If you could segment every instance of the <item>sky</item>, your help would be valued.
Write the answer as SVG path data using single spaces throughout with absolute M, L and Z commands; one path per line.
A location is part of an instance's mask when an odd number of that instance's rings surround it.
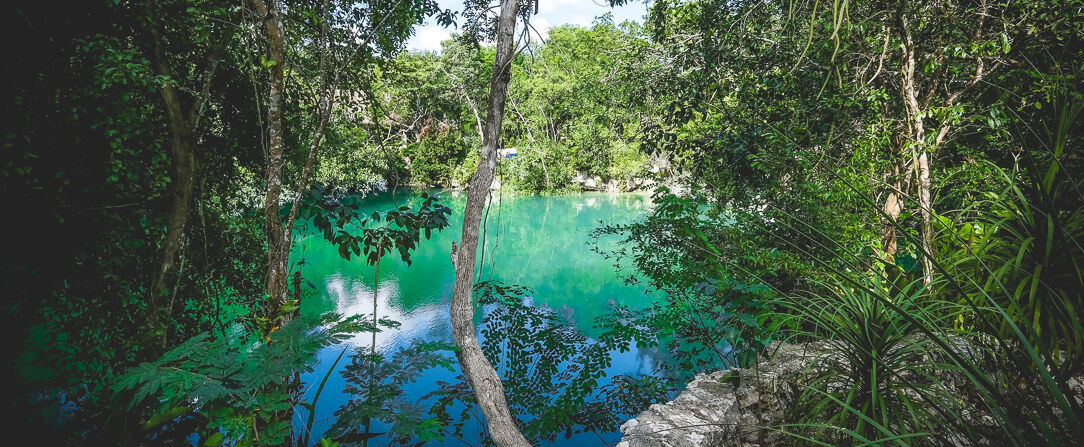
M 531 20 L 532 25 L 546 38 L 550 27 L 566 24 L 590 26 L 596 17 L 609 12 L 613 13 L 615 23 L 621 23 L 627 20 L 643 22 L 643 16 L 647 13 L 644 1 L 634 0 L 622 7 L 610 8 L 606 0 L 540 0 L 538 12 Z M 430 19 L 422 26 L 416 29 L 415 35 L 407 42 L 408 49 L 414 51 L 439 51 L 441 41 L 448 39 L 455 28 L 443 28 Z M 462 0 L 439 0 L 441 9 L 450 9 L 454 11 L 462 11 L 463 4 Z

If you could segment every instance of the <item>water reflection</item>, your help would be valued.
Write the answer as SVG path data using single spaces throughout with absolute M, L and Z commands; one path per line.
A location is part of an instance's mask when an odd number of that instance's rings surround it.
M 401 325 L 394 330 L 383 330 L 376 334 L 376 350 L 387 351 L 403 341 L 416 338 L 431 339 L 438 339 L 451 332 L 451 327 L 447 307 L 436 303 L 423 305 L 407 310 L 400 306 L 392 299 L 401 295 L 397 278 L 381 279 L 377 296 L 377 312 L 379 317 L 393 320 Z M 350 279 L 337 274 L 327 278 L 325 293 L 334 300 L 336 313 L 343 315 L 373 315 L 373 292 L 370 284 L 360 279 Z M 372 350 L 372 334 L 366 333 L 356 335 L 345 342 L 355 349 Z
M 648 400 L 662 396 L 667 383 L 649 377 L 663 357 L 655 346 L 630 344 L 628 334 L 616 334 L 603 320 L 615 323 L 614 310 L 634 311 L 650 307 L 653 299 L 643 288 L 625 284 L 624 277 L 632 273 L 615 271 L 612 262 L 587 248 L 588 235 L 600 222 L 625 223 L 640 216 L 649 204 L 648 196 L 589 194 L 557 197 L 504 197 L 503 202 L 494 200 L 485 234 L 485 257 L 479 270 L 481 279 L 530 287 L 530 292 L 508 294 L 510 301 L 495 300 L 483 305 L 476 318 L 481 343 L 505 382 L 513 410 L 524 423 L 529 437 L 553 445 L 597 445 L 616 442 L 618 421 L 643 408 Z M 389 433 L 374 441 L 383 446 L 403 433 L 421 433 L 410 438 L 410 442 L 429 441 L 429 445 L 481 445 L 484 430 L 473 407 L 473 396 L 462 380 L 452 352 L 442 348 L 451 342 L 448 313 L 454 274 L 447 252 L 459 235 L 464 197 L 443 197 L 452 211 L 451 226 L 420 245 L 409 268 L 394 255 L 383 258 L 376 300 L 379 316 L 400 322 L 401 327 L 377 334 L 378 357 L 368 357 L 372 335 L 360 334 L 343 344 L 321 351 L 315 371 L 302 378 L 308 384 L 319 383 L 345 347 L 345 360 L 337 364 L 316 406 L 313 438 L 358 432 L 365 418 L 373 418 L 371 432 Z M 339 258 L 336 249 L 317 236 L 306 236 L 294 254 L 303 261 L 302 276 L 316 285 L 314 295 L 303 300 L 303 313 L 334 311 L 345 315 L 372 314 L 374 268 Z M 357 201 L 361 215 L 416 202 L 415 194 L 402 191 Z M 445 435 L 442 441 L 427 437 L 436 431 Z
M 607 317 L 596 322 L 607 329 L 604 336 L 597 339 L 586 336 L 573 326 L 567 313 L 536 305 L 529 289 L 495 282 L 480 283 L 476 296 L 484 315 L 479 326 L 482 348 L 504 381 L 510 410 L 522 423 L 523 433 L 531 440 L 580 445 L 593 444 L 611 445 L 617 442 L 616 427 L 652 403 L 667 399 L 674 383 L 651 376 L 654 360 L 647 349 L 628 349 L 633 344 L 650 340 Z M 365 348 L 357 349 L 341 373 L 347 382 L 345 393 L 351 397 L 335 412 L 336 420 L 325 435 L 347 443 L 379 438 L 394 445 L 447 438 L 477 446 L 485 437 L 474 397 L 462 375 L 434 381 L 435 389 L 418 398 L 408 387 L 433 371 L 459 373 L 449 344 L 417 337 L 397 348 L 372 355 Z

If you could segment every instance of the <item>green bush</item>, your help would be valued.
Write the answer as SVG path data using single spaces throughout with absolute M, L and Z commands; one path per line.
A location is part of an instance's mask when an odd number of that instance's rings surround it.
M 572 154 L 572 150 L 567 146 L 554 142 L 542 142 L 520 145 L 517 155 L 508 161 L 504 169 L 504 179 L 518 190 L 537 192 L 558 190 L 569 187 L 575 174 L 573 167 L 568 161 Z
M 606 178 L 613 179 L 623 182 L 628 182 L 638 178 L 644 178 L 648 173 L 647 169 L 648 165 L 648 156 L 640 151 L 637 144 L 626 144 L 623 142 L 615 142 L 612 146 L 612 161 L 606 172 Z
M 412 183 L 427 186 L 440 186 L 449 185 L 456 176 L 456 168 L 467 155 L 467 149 L 458 131 L 447 127 L 441 123 L 431 122 L 423 130 L 423 137 L 418 141 L 410 143 L 403 149 L 403 155 L 410 158 L 410 178 Z
M 149 440 L 162 431 L 192 430 L 199 434 L 202 445 L 218 445 L 228 440 L 251 445 L 254 439 L 265 444 L 278 445 L 292 437 L 292 419 L 281 415 L 291 411 L 295 403 L 291 379 L 297 374 L 312 371 L 316 352 L 322 348 L 343 341 L 349 334 L 375 329 L 359 315 L 339 321 L 338 315 L 326 314 L 318 318 L 296 318 L 263 340 L 237 325 L 221 334 L 205 333 L 192 338 L 155 360 L 133 368 L 117 379 L 114 388 L 118 393 L 131 393 L 131 406 L 144 407 L 149 416 L 142 428 Z
M 1007 312 L 1014 324 L 1022 329 L 1035 350 L 1051 361 L 1062 381 L 1075 373 L 1080 373 L 1084 356 L 1084 328 L 1081 323 L 1081 312 L 1084 308 L 1084 225 L 1084 206 L 1075 191 L 1079 187 L 1060 170 L 1057 163 L 1051 163 L 1046 170 L 1029 169 L 1023 180 L 1011 181 L 1017 175 L 1003 174 L 1012 184 L 1003 191 L 975 204 L 992 210 L 974 221 L 958 226 L 951 235 L 958 248 L 954 254 L 954 273 L 965 294 L 980 303 L 990 299 Z M 1006 319 L 991 330 L 993 336 L 1012 338 L 1012 327 Z

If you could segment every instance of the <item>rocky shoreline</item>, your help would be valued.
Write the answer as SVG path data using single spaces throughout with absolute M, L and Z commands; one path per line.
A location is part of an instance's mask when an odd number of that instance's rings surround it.
M 832 349 L 828 343 L 773 344 L 767 356 L 756 368 L 734 368 L 698 375 L 677 398 L 664 404 L 654 404 L 635 418 L 624 423 L 620 428 L 623 437 L 616 447 L 768 446 L 782 444 L 786 435 L 776 430 L 762 430 L 763 427 L 778 427 L 787 423 L 788 412 L 802 391 L 802 385 L 816 367 L 818 358 L 823 359 Z M 985 434 L 977 441 L 951 435 L 941 440 L 950 445 L 999 445 L 1000 433 L 996 420 L 980 407 L 972 407 L 965 416 L 972 429 Z M 1069 386 L 1078 405 L 1084 405 L 1084 376 L 1069 378 Z M 944 376 L 941 383 L 948 387 L 950 395 L 961 396 L 966 394 L 967 383 L 958 383 Z
M 655 404 L 634 419 L 628 421 L 620 427 L 623 437 L 617 447 L 681 447 L 727 445 L 748 446 L 773 445 L 781 441 L 781 434 L 756 428 L 779 424 L 799 391 L 793 379 L 824 351 L 807 345 L 776 345 L 778 349 L 769 362 L 764 362 L 754 369 L 735 368 L 698 375 L 677 398 L 665 404 Z

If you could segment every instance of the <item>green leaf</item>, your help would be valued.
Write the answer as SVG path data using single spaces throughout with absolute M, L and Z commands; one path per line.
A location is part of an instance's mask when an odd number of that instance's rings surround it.
M 215 447 L 219 446 L 223 443 L 225 439 L 225 435 L 221 432 L 217 432 L 212 435 L 205 441 L 204 440 L 203 446 L 210 447 Z
M 145 431 L 149 431 L 180 416 L 188 413 L 192 411 L 191 408 L 183 406 L 178 406 L 152 416 L 147 422 L 143 424 L 143 428 Z

